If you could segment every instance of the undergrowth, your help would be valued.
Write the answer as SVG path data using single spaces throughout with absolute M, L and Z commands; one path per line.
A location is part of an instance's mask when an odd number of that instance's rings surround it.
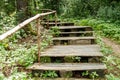
M 102 33 L 100 33 L 102 37 L 103 36 L 113 39 L 111 40 L 114 40 L 119 43 L 120 43 L 120 22 L 117 21 L 113 23 L 112 21 L 107 21 L 96 19 L 84 19 L 80 21 L 80 25 L 92 26 L 93 27 L 95 31 L 100 32 Z
M 18 31 L 13 35 L 8 38 L 7 38 L 0 42 L 0 67 L 1 71 L 0 76 L 0 80 L 31 80 L 31 76 L 27 75 L 29 74 L 25 72 L 19 72 L 19 69 L 16 67 L 22 67 L 26 68 L 27 67 L 35 62 L 37 62 L 37 49 L 38 51 L 37 42 L 37 36 L 33 35 L 27 35 L 23 29 L 22 29 Z M 1 17 L 0 15 L 0 34 L 2 34 L 7 31 L 11 29 L 16 25 L 15 17 L 16 16 L 12 15 L 9 16 L 4 13 L 0 13 Z M 41 51 L 43 50 L 51 44 L 51 40 L 52 36 L 50 35 L 45 35 L 46 31 L 41 31 L 44 33 L 41 33 L 41 37 L 43 38 L 41 45 Z
M 119 60 L 120 61 L 119 57 L 118 57 L 114 55 L 113 56 L 113 52 L 112 49 L 104 44 L 102 40 L 102 37 L 106 37 L 118 42 L 119 44 L 120 38 L 120 31 L 119 33 L 120 28 L 120 24 L 116 22 L 117 23 L 112 23 L 111 21 L 107 21 L 96 19 L 84 19 L 80 21 L 79 25 L 88 26 L 94 27 L 92 28 L 95 30 L 97 39 L 97 43 L 101 46 L 101 51 L 104 55 L 104 57 L 102 61 L 106 64 L 107 68 L 106 75 L 104 76 L 108 79 L 106 80 L 120 80 L 120 73 L 119 75 L 120 71 L 120 64 Z

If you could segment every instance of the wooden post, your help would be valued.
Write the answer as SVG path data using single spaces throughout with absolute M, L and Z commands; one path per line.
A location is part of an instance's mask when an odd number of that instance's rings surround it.
M 38 44 L 38 61 L 40 64 L 40 60 L 41 48 L 41 38 L 40 31 L 41 33 L 40 29 L 41 29 L 40 23 L 40 19 L 38 17 L 37 22 L 37 26 L 36 24 L 37 28 L 37 32 Z
M 55 26 L 57 26 L 57 12 L 55 12 Z
M 49 27 L 49 16 L 48 14 L 46 19 L 48 20 L 46 20 L 47 26 L 48 29 Z

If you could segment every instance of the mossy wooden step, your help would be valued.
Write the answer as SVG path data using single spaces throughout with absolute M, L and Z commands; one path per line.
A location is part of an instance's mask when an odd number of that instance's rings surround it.
M 56 20 L 43 20 L 43 22 L 60 22 L 60 20 L 54 21 Z
M 94 56 L 98 57 L 102 57 L 103 55 L 100 51 L 100 49 L 98 45 L 64 45 L 66 46 L 62 45 L 58 45 L 60 46 L 54 46 L 51 48 L 50 48 L 43 52 L 41 52 L 41 56 L 57 57 L 72 56 L 78 56 L 87 57 L 91 57 L 93 56 L 96 57 Z
M 88 36 L 80 37 L 76 37 L 72 36 L 74 37 L 70 36 L 72 37 L 55 37 L 52 39 L 55 46 L 56 45 L 66 45 L 64 44 L 71 45 L 78 45 L 85 44 L 83 45 L 90 44 L 96 44 L 95 40 L 97 39 L 93 36 Z
M 74 23 L 70 22 L 57 22 L 57 26 L 74 26 Z M 46 22 L 44 22 L 41 24 L 48 26 L 56 26 L 56 23 L 54 22 L 48 22 L 50 23 Z
M 42 64 L 37 63 L 33 64 L 33 65 L 28 67 L 27 69 L 36 70 L 52 70 L 65 71 L 73 71 L 80 70 L 78 71 L 85 70 L 102 70 L 106 69 L 106 66 L 102 63 L 44 63 Z

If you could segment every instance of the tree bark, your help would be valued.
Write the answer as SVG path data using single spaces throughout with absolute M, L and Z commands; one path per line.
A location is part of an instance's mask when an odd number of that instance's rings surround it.
M 19 23 L 20 23 L 29 18 L 30 16 L 31 18 L 31 13 L 29 5 L 30 1 L 31 0 L 17 0 L 16 2 L 17 6 L 17 10 L 18 14 L 17 19 Z M 23 28 L 26 34 L 32 34 L 36 35 L 38 33 L 35 32 L 30 24 L 29 24 L 24 28 Z

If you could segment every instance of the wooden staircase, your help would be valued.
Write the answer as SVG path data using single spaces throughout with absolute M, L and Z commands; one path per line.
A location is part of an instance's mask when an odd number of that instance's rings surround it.
M 61 71 L 80 71 L 99 71 L 99 70 L 103 71 L 103 75 L 104 73 L 105 68 L 106 70 L 106 65 L 100 60 L 103 56 L 104 55 L 100 52 L 100 48 L 99 45 L 97 45 L 95 41 L 96 37 L 95 37 L 93 29 L 89 26 L 74 26 L 74 23 L 70 23 L 57 21 L 57 25 L 59 28 L 60 32 L 59 36 L 54 36 L 52 40 L 53 40 L 53 42 L 54 46 L 45 50 L 46 51 L 41 52 L 41 58 L 48 57 L 52 60 L 51 61 L 50 63 L 36 63 L 31 66 L 30 66 L 26 69 L 33 70 L 52 70 L 59 71 L 61 75 L 62 74 Z M 55 20 L 47 22 L 46 21 L 42 23 L 44 25 L 48 27 L 49 26 L 55 26 Z M 76 57 L 79 57 L 79 59 L 69 60 L 65 59 L 68 58 L 72 59 Z M 56 63 L 56 60 L 58 60 L 60 61 Z

